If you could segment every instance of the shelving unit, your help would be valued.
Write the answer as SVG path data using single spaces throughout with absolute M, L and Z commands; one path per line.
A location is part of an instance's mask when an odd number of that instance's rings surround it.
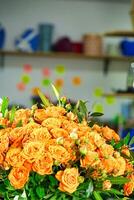
M 130 31 L 132 30 L 114 30 L 116 31 L 111 31 L 104 33 L 104 36 L 111 37 L 134 37 L 134 30 Z
M 134 99 L 134 93 L 105 93 L 104 92 L 103 97 L 112 97 L 125 98 L 129 98 Z
M 15 56 L 22 57 L 28 56 L 31 57 L 37 57 L 54 58 L 58 58 L 75 59 L 92 59 L 105 60 L 110 59 L 108 60 L 123 61 L 134 61 L 134 57 L 117 56 L 105 55 L 87 55 L 80 53 L 63 52 L 29 52 L 13 51 L 0 51 L 0 56 L 12 56 L 17 57 Z
M 86 55 L 81 53 L 63 52 L 28 52 L 14 51 L 10 51 L 4 50 L 6 51 L 0 51 L 0 67 L 4 67 L 5 62 L 5 58 L 8 56 L 9 57 L 32 57 L 41 58 L 39 57 L 46 58 L 55 58 L 60 59 L 58 58 L 71 59 L 75 59 L 92 60 L 100 60 L 104 62 L 104 73 L 107 73 L 110 60 L 111 61 L 117 61 L 122 62 L 120 61 L 127 62 L 134 62 L 134 57 L 117 56 L 105 55 L 94 55 L 96 56 L 90 55 Z

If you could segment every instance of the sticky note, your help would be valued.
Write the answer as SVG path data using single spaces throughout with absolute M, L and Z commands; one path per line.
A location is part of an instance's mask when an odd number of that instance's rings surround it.
M 45 76 L 50 76 L 51 72 L 49 68 L 48 67 L 44 67 L 42 70 L 42 75 Z
M 98 87 L 94 89 L 93 93 L 95 97 L 102 97 L 103 93 L 103 89 L 99 87 Z
M 29 84 L 31 79 L 29 75 L 24 74 L 23 76 L 22 74 L 21 81 L 25 84 Z
M 32 95 L 38 96 L 36 95 L 38 95 L 38 91 L 41 89 L 38 87 L 33 87 L 32 90 Z
M 110 96 L 106 97 L 106 100 L 107 104 L 112 105 L 116 102 L 116 100 L 114 96 Z
M 20 84 L 19 82 L 16 86 L 19 91 L 24 91 L 26 88 L 25 84 L 20 82 Z
M 59 74 L 64 74 L 65 72 L 65 66 L 63 65 L 57 65 L 56 68 L 56 72 Z
M 49 79 L 43 79 L 42 81 L 42 85 L 45 87 L 47 87 L 51 84 L 51 80 Z
M 31 73 L 32 71 L 32 66 L 29 64 L 24 64 L 23 69 L 25 73 Z
M 75 86 L 79 86 L 81 83 L 82 82 L 80 77 L 78 76 L 76 76 L 72 78 L 72 84 Z
M 100 103 L 95 103 L 93 106 L 93 111 L 96 112 L 104 113 L 104 109 L 102 104 Z
M 54 85 L 59 88 L 63 87 L 64 83 L 64 80 L 62 79 L 56 79 Z

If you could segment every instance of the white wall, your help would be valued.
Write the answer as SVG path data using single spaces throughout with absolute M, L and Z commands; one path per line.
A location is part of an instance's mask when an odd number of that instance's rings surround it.
M 54 40 L 63 35 L 68 35 L 74 40 L 80 40 L 84 33 L 93 32 L 103 32 L 108 30 L 121 29 L 131 29 L 131 24 L 129 14 L 130 7 L 129 3 L 119 3 L 90 1 L 52 0 L 24 0 L 20 1 L 16 0 L 8 1 L 10 0 L 0 0 L 0 21 L 5 26 L 7 33 L 6 49 L 14 49 L 14 38 L 26 28 L 31 27 L 37 27 L 39 23 L 50 22 L 55 24 L 55 32 Z M 127 69 L 129 64 L 126 62 L 114 62 L 110 63 L 110 70 L 107 76 L 104 76 L 103 71 L 103 61 L 75 60 L 58 59 L 32 58 L 15 58 L 8 57 L 5 61 L 5 68 L 0 70 L 0 92 L 1 96 L 8 95 L 12 101 L 24 104 L 30 106 L 29 94 L 32 87 L 36 85 L 40 85 L 40 81 L 41 77 L 40 72 L 42 66 L 48 66 L 53 70 L 52 77 L 53 81 L 56 77 L 54 69 L 57 64 L 64 64 L 67 70 L 64 76 L 65 81 L 64 94 L 76 99 L 83 98 L 89 101 L 90 107 L 95 100 L 97 99 L 93 97 L 93 92 L 94 88 L 100 86 L 107 92 L 112 88 L 117 88 L 126 89 L 126 79 Z M 22 93 L 16 90 L 15 86 L 20 79 L 22 72 L 22 66 L 26 63 L 31 63 L 34 69 L 32 73 L 32 81 L 27 90 Z M 103 98 L 101 101 L 105 107 L 105 118 L 112 118 L 115 114 L 120 112 L 120 104 L 124 101 L 119 100 L 112 106 L 108 106 Z M 79 75 L 82 77 L 83 83 L 80 88 L 73 87 L 69 81 L 73 75 Z M 45 89 L 50 93 L 50 89 Z

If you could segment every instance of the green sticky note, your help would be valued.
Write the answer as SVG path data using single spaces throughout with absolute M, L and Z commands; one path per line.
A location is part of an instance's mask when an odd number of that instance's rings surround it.
M 103 93 L 103 89 L 98 87 L 96 88 L 95 88 L 94 92 L 94 96 L 97 97 L 102 97 Z
M 42 85 L 45 87 L 47 87 L 51 84 L 51 80 L 49 79 L 43 79 L 42 81 Z
M 65 66 L 63 65 L 57 65 L 56 68 L 56 72 L 60 74 L 63 74 L 65 71 Z
M 95 105 L 94 103 L 93 110 L 95 112 L 97 112 L 104 113 L 104 109 L 102 104 L 100 103 L 96 103 Z
M 107 104 L 111 105 L 115 103 L 115 97 L 113 96 L 110 96 L 106 97 L 106 100 Z
M 22 83 L 26 84 L 30 84 L 29 83 L 31 79 L 29 75 L 24 75 L 26 74 L 22 75 L 22 79 L 21 77 Z

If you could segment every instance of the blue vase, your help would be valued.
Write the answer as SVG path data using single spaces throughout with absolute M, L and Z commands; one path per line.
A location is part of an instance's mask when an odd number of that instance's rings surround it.
M 3 49 L 4 48 L 5 40 L 5 30 L 2 26 L 1 24 L 0 26 L 0 49 Z

